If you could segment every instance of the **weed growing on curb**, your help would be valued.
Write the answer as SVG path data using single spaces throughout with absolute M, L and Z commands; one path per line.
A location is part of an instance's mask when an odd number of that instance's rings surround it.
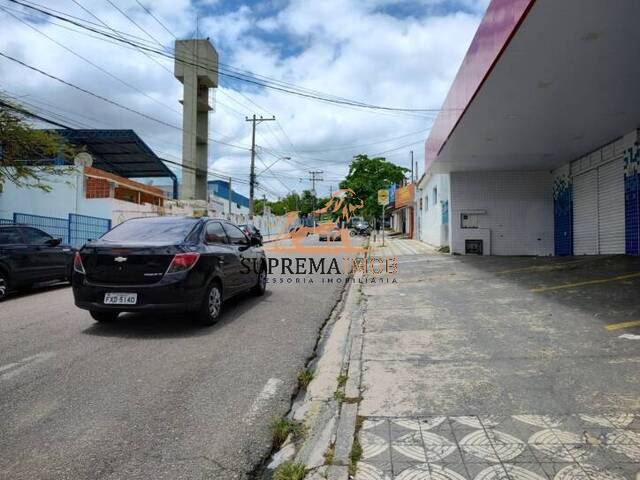
M 282 418 L 272 424 L 272 436 L 274 448 L 279 448 L 284 443 L 290 433 L 295 438 L 303 434 L 303 428 L 302 424 L 293 420 Z
M 273 480 L 303 480 L 306 474 L 307 470 L 304 464 L 291 461 L 287 461 L 282 464 L 276 469 L 274 473 Z
M 341 388 L 345 386 L 348 379 L 348 376 L 345 374 L 341 374 L 337 377 L 338 387 L 339 388 Z
M 362 448 L 360 444 L 357 435 L 354 440 L 350 454 L 349 471 L 349 475 L 353 477 L 356 473 L 357 469 L 357 464 L 360 459 L 362 455 Z
M 298 378 L 298 384 L 300 389 L 306 389 L 313 379 L 314 377 L 314 371 L 312 370 L 303 370 L 298 373 L 297 380 Z
M 340 390 L 336 390 L 334 393 L 334 399 L 340 403 L 342 403 L 345 399 L 345 394 L 344 392 Z
M 335 453 L 335 443 L 332 442 L 324 453 L 325 465 L 332 465 Z

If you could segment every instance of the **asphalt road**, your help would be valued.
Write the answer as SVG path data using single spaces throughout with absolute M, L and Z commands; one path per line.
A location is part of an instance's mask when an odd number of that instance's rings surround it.
M 297 383 L 296 376 L 313 351 L 319 330 L 339 298 L 343 284 L 325 283 L 315 274 L 313 283 L 269 283 L 264 298 L 245 297 L 226 303 L 222 321 L 210 328 L 194 327 L 185 315 L 122 315 L 115 324 L 95 324 L 87 312 L 75 308 L 70 287 L 50 288 L 15 296 L 0 304 L 0 478 L 15 479 L 245 479 L 271 448 L 270 424 L 287 412 Z

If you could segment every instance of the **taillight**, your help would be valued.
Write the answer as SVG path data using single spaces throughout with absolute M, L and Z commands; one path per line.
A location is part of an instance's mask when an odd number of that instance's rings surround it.
M 195 265 L 199 258 L 201 254 L 194 252 L 190 252 L 188 253 L 180 253 L 175 255 L 173 259 L 166 272 L 166 274 L 170 274 L 182 272 L 190 270 Z
M 73 267 L 74 265 L 74 271 L 79 273 L 81 274 L 85 274 L 85 270 L 83 265 L 81 256 L 79 252 L 76 252 L 75 254 Z

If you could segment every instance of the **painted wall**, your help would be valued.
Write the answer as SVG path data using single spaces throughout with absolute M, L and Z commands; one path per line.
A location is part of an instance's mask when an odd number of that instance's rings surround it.
M 554 212 L 554 254 L 560 256 L 573 255 L 573 184 L 569 165 L 566 165 L 553 172 L 553 190 Z
M 453 253 L 465 254 L 465 239 L 484 239 L 484 254 L 501 255 L 552 255 L 554 251 L 554 210 L 552 186 L 552 173 L 544 171 L 533 171 L 529 172 L 458 172 L 450 174 L 450 217 L 451 249 Z M 461 214 L 476 215 L 477 228 L 461 228 Z
M 448 245 L 448 232 L 449 176 L 448 174 L 438 174 L 436 175 L 426 175 L 418 185 L 416 196 L 416 206 L 417 218 L 416 222 L 418 229 L 418 239 L 424 242 L 437 247 Z M 434 188 L 437 188 L 437 199 L 434 199 Z

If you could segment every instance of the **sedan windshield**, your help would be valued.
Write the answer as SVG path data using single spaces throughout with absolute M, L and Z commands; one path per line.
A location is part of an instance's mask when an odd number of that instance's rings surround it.
M 197 222 L 197 219 L 179 218 L 171 218 L 167 217 L 161 218 L 153 217 L 155 218 L 146 218 L 134 219 L 124 222 L 102 236 L 101 240 L 112 242 L 149 242 L 176 243 L 184 241 Z

